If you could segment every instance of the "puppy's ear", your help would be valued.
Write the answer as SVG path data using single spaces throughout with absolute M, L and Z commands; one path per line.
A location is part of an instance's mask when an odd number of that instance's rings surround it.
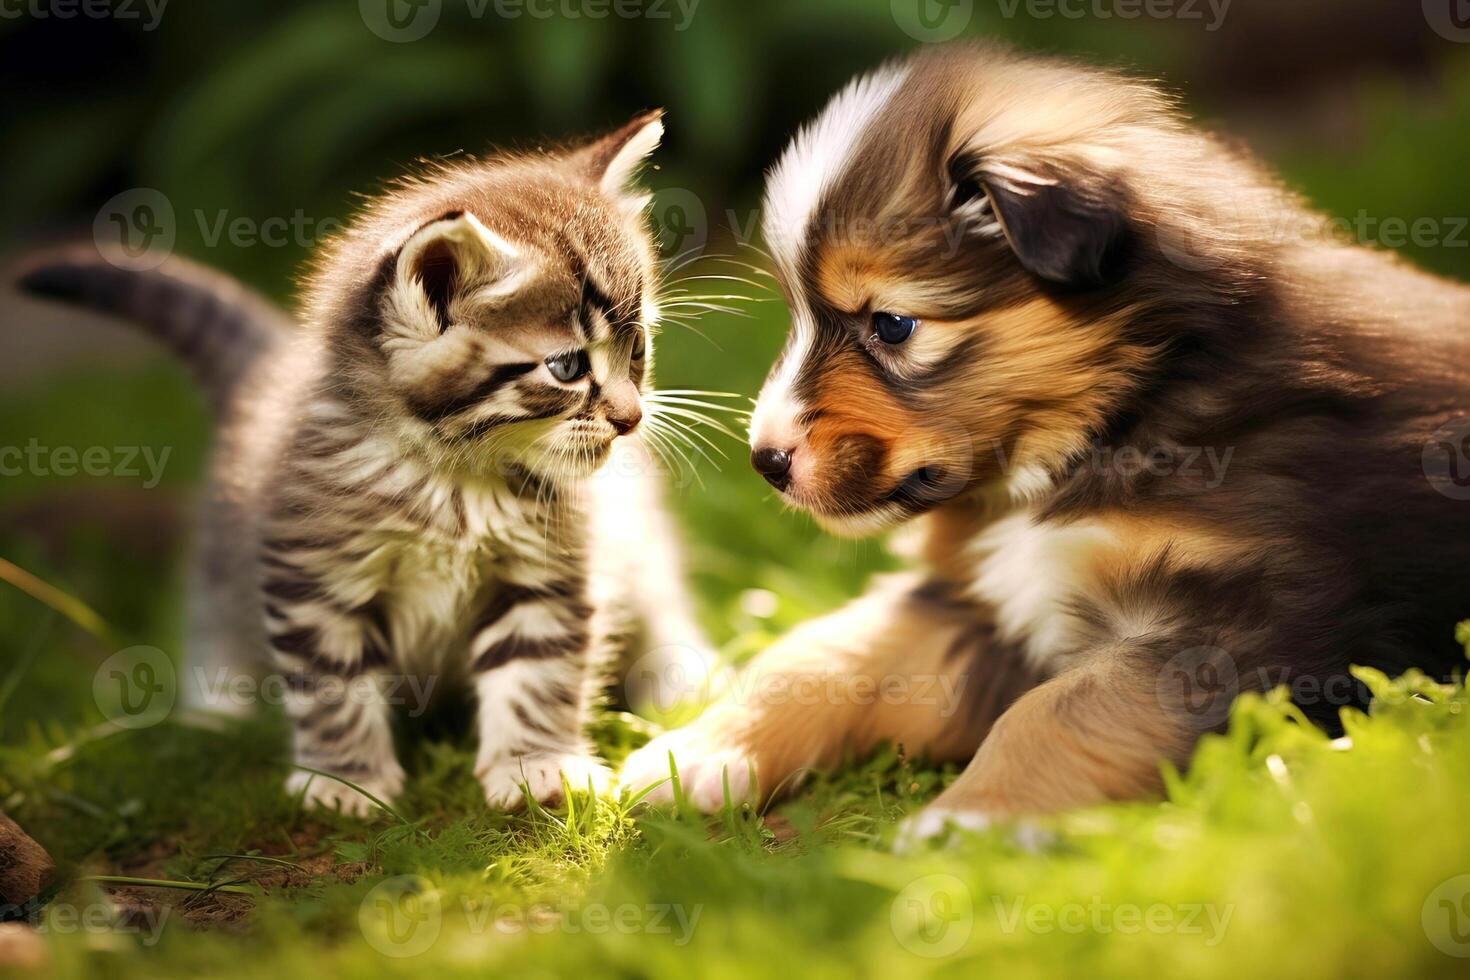
M 453 323 L 453 301 L 467 290 L 482 290 L 500 285 L 509 290 L 524 262 L 515 247 L 487 228 L 470 212 L 453 211 L 427 223 L 412 234 L 400 249 L 396 260 L 392 301 L 399 307 L 407 306 L 420 312 L 418 319 L 432 321 L 441 333 Z
M 585 176 L 611 197 L 625 197 L 637 172 L 660 143 L 664 130 L 662 119 L 665 110 L 656 109 L 640 114 L 617 129 L 595 140 L 575 152 L 574 160 Z
M 951 206 L 957 217 L 971 221 L 988 221 L 992 231 L 1002 234 L 1024 269 L 1045 282 L 1064 289 L 1081 291 L 1113 285 L 1120 280 L 1129 232 L 1125 209 L 1116 191 L 1099 181 L 991 161 L 970 161 L 960 157 L 951 164 Z

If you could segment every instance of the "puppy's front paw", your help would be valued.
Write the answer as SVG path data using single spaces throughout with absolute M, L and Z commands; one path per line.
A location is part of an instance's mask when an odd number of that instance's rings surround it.
M 671 754 L 684 796 L 698 809 L 707 813 L 718 812 L 725 805 L 727 783 L 729 800 L 733 805 L 757 800 L 759 783 L 755 760 L 742 748 L 705 726 L 696 724 L 664 733 L 628 757 L 619 776 L 620 786 L 635 794 L 655 786 L 643 799 L 655 805 L 673 803 L 674 791 L 670 762 Z
M 477 765 L 476 774 L 482 785 L 488 806 L 497 811 L 516 811 L 524 806 L 527 793 L 540 804 L 559 803 L 563 796 L 563 776 L 573 791 L 585 790 L 590 784 L 594 794 L 601 795 L 612 782 L 611 772 L 600 760 L 587 755 L 572 753 L 545 753 L 512 757 L 502 757 Z
M 366 818 L 382 811 L 375 802 L 362 792 L 336 779 L 304 771 L 295 771 L 286 781 L 286 791 L 290 796 L 300 795 L 304 804 L 309 808 L 336 810 L 353 817 Z M 353 779 L 352 782 L 379 800 L 390 805 L 402 790 L 403 774 L 399 768 L 392 771 Z

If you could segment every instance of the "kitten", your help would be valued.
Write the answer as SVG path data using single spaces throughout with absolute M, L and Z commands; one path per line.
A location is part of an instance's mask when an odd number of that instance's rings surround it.
M 440 680 L 470 685 L 478 697 L 478 778 L 493 809 L 558 798 L 563 786 L 603 788 L 609 777 L 582 732 L 598 678 L 594 662 L 628 615 L 643 616 L 653 648 L 683 656 L 705 648 L 678 582 L 678 566 L 653 478 L 598 473 L 617 443 L 634 449 L 652 367 L 651 329 L 657 319 L 655 254 L 644 216 L 647 200 L 627 187 L 662 135 L 661 113 L 654 112 L 575 150 L 454 162 L 403 182 L 370 204 L 340 238 L 324 248 L 304 286 L 304 329 L 294 336 L 267 306 L 175 259 L 150 272 L 83 257 L 38 264 L 22 282 L 32 292 L 85 301 L 144 320 L 195 367 L 221 418 L 199 553 L 201 583 L 193 598 L 194 669 L 186 673 L 191 704 L 228 709 L 229 681 L 267 650 L 285 684 L 296 764 L 349 779 L 383 800 L 395 797 L 404 785 L 390 726 L 393 703 Z M 288 784 L 310 802 L 363 813 L 371 804 L 344 783 L 298 770 Z

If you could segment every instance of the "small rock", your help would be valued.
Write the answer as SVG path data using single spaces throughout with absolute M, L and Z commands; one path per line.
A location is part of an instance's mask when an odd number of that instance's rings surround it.
M 22 831 L 20 827 L 0 812 L 0 905 L 13 908 L 18 908 L 38 896 L 54 872 L 54 865 L 46 851 Z

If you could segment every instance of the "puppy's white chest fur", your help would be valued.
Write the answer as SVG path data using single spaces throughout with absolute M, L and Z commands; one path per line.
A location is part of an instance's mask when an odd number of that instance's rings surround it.
M 1096 564 L 1104 553 L 1118 547 L 1116 533 L 1098 524 L 1086 522 L 1067 524 L 1037 523 L 1031 510 L 1023 510 L 1000 519 L 986 528 L 967 548 L 974 567 L 969 594 L 993 609 L 998 635 L 1003 641 L 1017 644 L 1039 668 L 1054 670 L 1060 666 L 1059 659 L 1076 652 L 1082 641 L 1081 626 L 1070 604 L 1096 586 Z

